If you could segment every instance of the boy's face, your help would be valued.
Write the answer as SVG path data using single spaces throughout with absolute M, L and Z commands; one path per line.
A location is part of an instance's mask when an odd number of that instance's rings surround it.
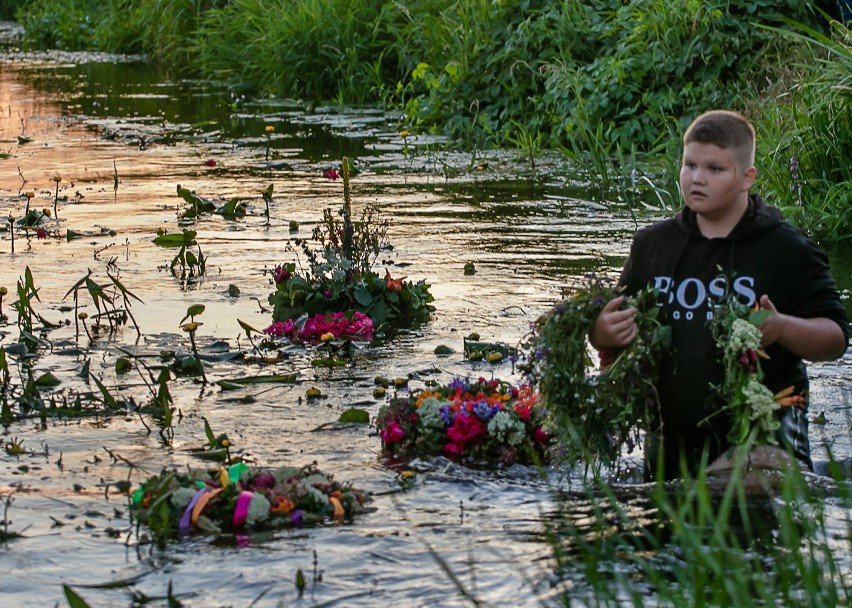
M 731 151 L 710 143 L 690 142 L 685 145 L 680 175 L 680 184 L 685 203 L 688 207 L 706 221 L 722 223 L 734 218 L 738 220 L 747 205 L 748 191 L 755 179 L 756 171 L 753 166 L 745 170 L 737 164 Z

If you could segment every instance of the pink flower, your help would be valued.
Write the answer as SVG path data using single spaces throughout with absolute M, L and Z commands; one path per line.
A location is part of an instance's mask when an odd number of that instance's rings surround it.
M 487 432 L 486 429 L 475 415 L 470 415 L 462 414 L 455 417 L 452 425 L 446 431 L 449 438 L 454 442 L 463 446 L 469 443 L 475 442 L 485 436 Z
M 208 167 L 213 167 L 217 165 L 216 161 L 212 159 L 209 159 L 204 162 L 204 165 Z
M 328 179 L 333 181 L 338 179 L 339 178 L 339 174 L 337 170 L 333 169 L 328 169 L 323 172 L 323 176 Z
M 386 428 L 381 431 L 381 438 L 384 443 L 396 443 L 402 441 L 406 434 L 404 430 L 395 419 L 388 424 Z
M 36 232 L 36 237 L 39 239 L 43 239 L 47 237 L 47 232 L 43 229 L 38 229 Z

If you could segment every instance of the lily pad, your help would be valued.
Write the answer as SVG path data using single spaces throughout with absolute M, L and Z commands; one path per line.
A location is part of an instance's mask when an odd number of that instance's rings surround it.
M 164 247 L 182 247 L 191 246 L 196 244 L 195 238 L 197 233 L 194 231 L 188 230 L 181 233 L 174 233 L 159 235 L 153 241 L 156 245 Z
M 339 418 L 339 422 L 350 423 L 360 423 L 365 424 L 369 423 L 370 416 L 368 412 L 364 410 L 356 408 L 352 408 L 343 413 Z
M 223 388 L 240 387 L 245 385 L 269 383 L 283 383 L 292 384 L 296 382 L 297 374 L 285 374 L 241 377 L 242 378 L 225 379 L 217 381 L 218 385 Z

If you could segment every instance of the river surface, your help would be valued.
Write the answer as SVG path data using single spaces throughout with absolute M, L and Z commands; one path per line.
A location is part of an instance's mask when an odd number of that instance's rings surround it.
M 169 587 L 186 606 L 381 606 L 552 605 L 568 590 L 582 588 L 580 574 L 556 576 L 552 547 L 544 540 L 545 520 L 555 510 L 553 490 L 579 488 L 579 480 L 556 468 L 477 472 L 442 460 L 416 464 L 414 482 L 403 492 L 399 475 L 379 459 L 380 441 L 371 427 L 333 424 L 344 410 L 357 405 L 375 415 L 382 402 L 373 398 L 373 377 L 410 378 L 411 388 L 461 375 L 518 379 L 510 363 L 467 362 L 462 355 L 463 337 L 474 331 L 484 340 L 517 345 L 532 321 L 558 299 L 561 289 L 589 271 L 617 276 L 636 226 L 627 207 L 594 200 L 593 184 L 574 179 L 559 158 L 540 158 L 534 169 L 515 153 L 443 152 L 440 138 L 399 134 L 405 127 L 395 115 L 372 109 L 313 108 L 288 100 L 250 101 L 215 83 L 174 79 L 128 57 L 11 53 L 0 59 L 0 182 L 1 217 L 23 215 L 26 191 L 35 194 L 31 207 L 58 211 L 43 231 L 15 234 L 14 250 L 7 223 L 0 242 L 0 285 L 10 290 L 1 307 L 9 319 L 0 328 L 4 346 L 18 339 L 12 303 L 16 285 L 29 267 L 39 292 L 34 307 L 47 320 L 65 325 L 48 333 L 50 345 L 34 364 L 39 373 L 51 372 L 62 382 L 55 390 L 83 389 L 83 362 L 112 392 L 144 401 L 149 392 L 138 374 L 116 375 L 114 360 L 128 352 L 142 359 L 189 346 L 179 326 L 189 305 L 205 304 L 197 339 L 202 347 L 218 353 L 249 349 L 238 319 L 260 330 L 270 324 L 271 268 L 293 259 L 284 246 L 294 238 L 309 236 L 325 208 L 340 208 L 343 184 L 323 176 L 346 155 L 357 162 L 351 188 L 355 212 L 372 203 L 393 221 L 388 236 L 395 248 L 381 257 L 391 274 L 429 282 L 436 309 L 431 322 L 357 354 L 347 367 L 317 371 L 300 355 L 265 364 L 220 361 L 209 368 L 207 385 L 187 376 L 169 383 L 179 416 L 169 443 L 136 416 L 18 421 L 4 428 L 3 443 L 19 442 L 25 453 L 0 455 L 0 484 L 7 529 L 24 535 L 0 546 L 0 592 L 3 606 L 63 605 L 62 583 L 72 586 L 94 606 L 129 605 L 135 593 L 162 600 Z M 246 546 L 199 537 L 160 549 L 142 542 L 129 517 L 127 498 L 113 484 L 129 478 L 134 485 L 167 466 L 201 466 L 190 451 L 205 444 L 203 417 L 216 432 L 228 432 L 238 453 L 262 466 L 318 464 L 321 469 L 374 494 L 373 511 L 346 525 L 282 531 L 251 539 Z M 824 411 L 826 423 L 811 426 L 815 460 L 824 465 L 828 448 L 839 461 L 850 460 L 850 354 L 838 362 L 811 366 L 814 416 Z M 89 338 L 76 326 L 71 287 L 90 272 L 101 283 L 109 268 L 136 297 L 131 308 L 137 325 Z M 175 251 L 152 244 L 158 231 L 174 232 L 191 227 L 208 261 L 206 274 L 198 280 L 180 279 L 168 270 Z M 186 219 L 178 184 L 220 204 L 237 197 L 247 205 L 247 217 L 232 221 L 214 213 Z M 299 383 L 222 391 L 212 381 L 246 375 L 299 372 Z M 830 252 L 839 284 L 848 293 L 852 280 L 849 251 Z M 308 578 L 303 598 L 299 598 L 293 581 L 299 568 Z M 832 517 L 837 534 L 848 536 L 843 510 Z M 274 184 L 269 221 L 260 193 Z M 321 388 L 324 399 L 305 401 L 308 387 Z M 98 312 L 81 292 L 81 311 Z M 435 355 L 438 345 L 450 346 L 454 354 Z M 475 263 L 476 274 L 464 274 L 465 262 Z M 67 239 L 69 229 L 85 237 Z

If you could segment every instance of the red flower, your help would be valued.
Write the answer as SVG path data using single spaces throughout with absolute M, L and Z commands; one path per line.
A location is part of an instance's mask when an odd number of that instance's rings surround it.
M 515 412 L 517 413 L 519 417 L 522 421 L 527 422 L 531 419 L 532 411 L 529 406 L 520 406 L 515 408 Z
M 333 169 L 328 169 L 323 172 L 323 176 L 328 179 L 333 181 L 338 179 L 339 178 L 339 174 L 337 170 Z
M 599 350 L 598 353 L 600 361 L 600 365 L 601 369 L 605 369 L 612 364 L 615 358 L 614 354 L 612 350 Z
M 402 441 L 406 434 L 404 430 L 395 419 L 388 424 L 386 428 L 381 431 L 381 438 L 384 443 L 396 443 Z
M 755 351 L 751 349 L 748 349 L 740 355 L 739 360 L 741 365 L 746 372 L 753 374 L 757 373 L 757 355 Z
M 209 159 L 204 162 L 204 165 L 208 167 L 213 167 L 217 165 L 216 161 L 212 159 Z
M 533 439 L 534 443 L 539 444 L 545 444 L 550 441 L 552 435 L 549 433 L 543 430 L 541 426 L 534 428 L 533 435 Z
M 39 239 L 43 239 L 47 237 L 47 232 L 43 229 L 38 229 L 36 232 L 36 237 Z

